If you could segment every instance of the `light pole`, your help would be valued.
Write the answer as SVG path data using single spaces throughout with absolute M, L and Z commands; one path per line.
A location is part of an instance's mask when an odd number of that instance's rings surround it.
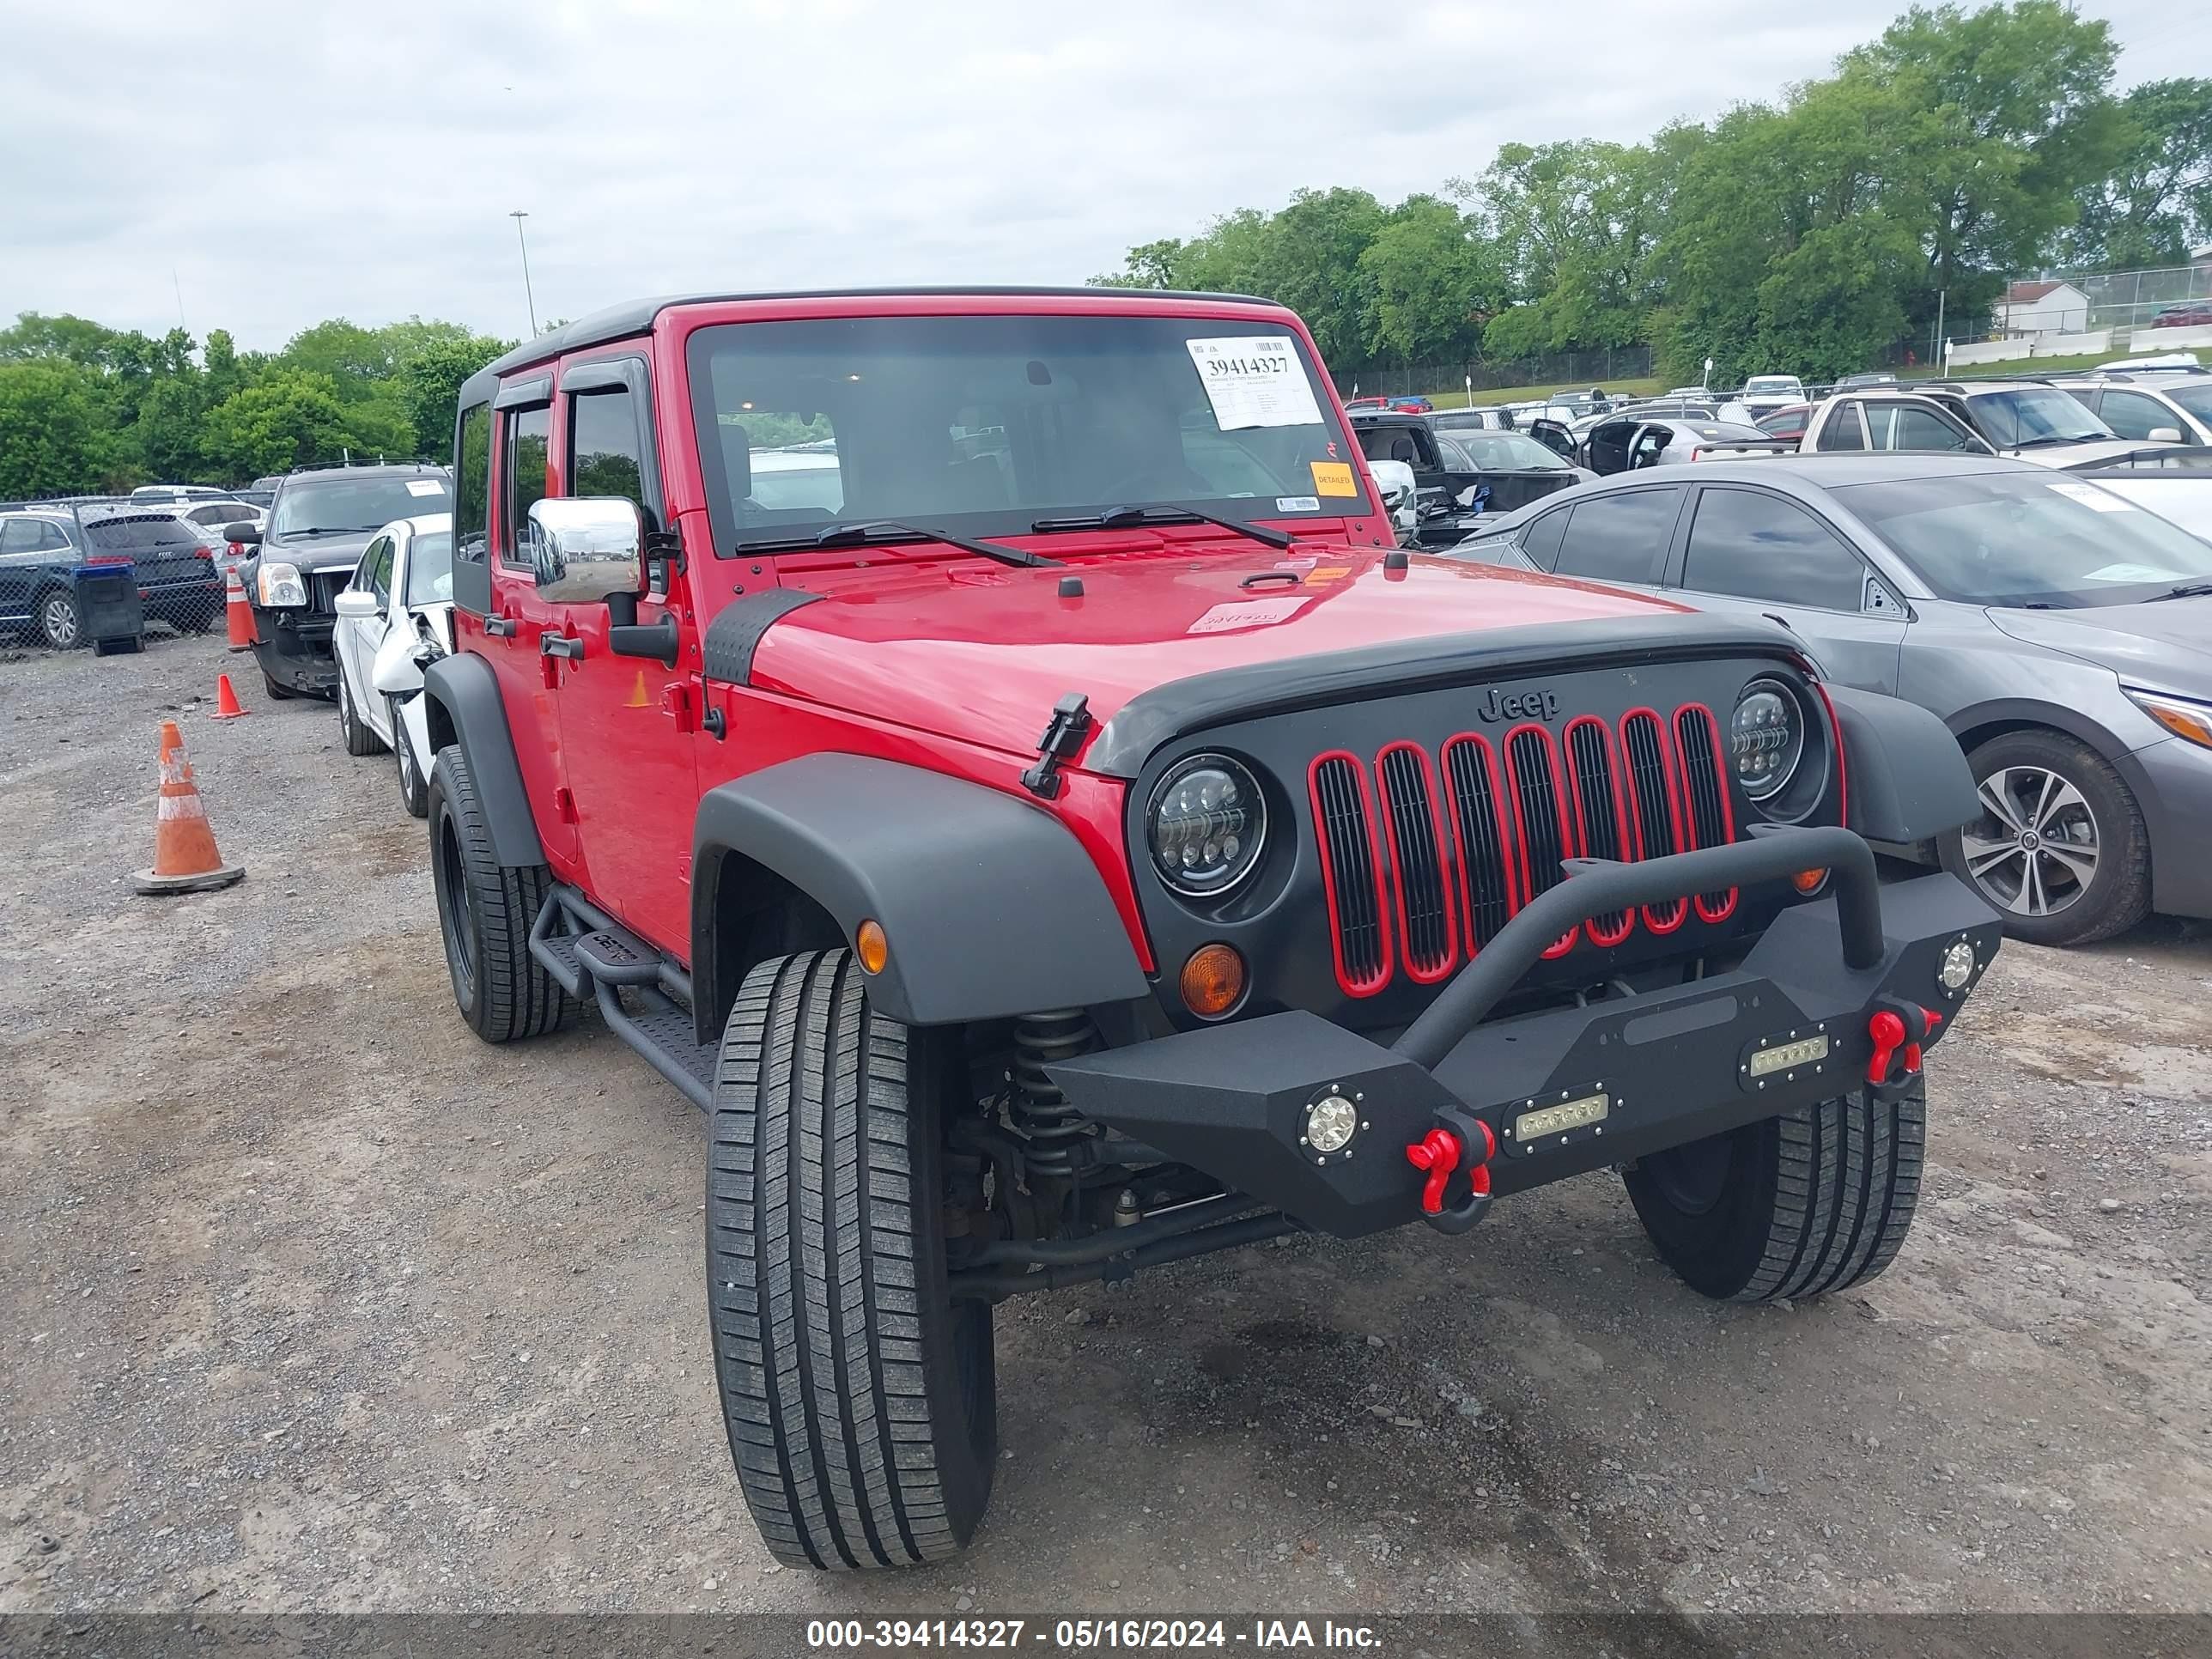
M 518 243 L 520 252 L 531 324 L 532 337 L 535 337 L 538 331 L 528 264 L 526 244 L 522 221 L 528 216 L 526 210 L 514 210 L 508 215 L 517 222 Z

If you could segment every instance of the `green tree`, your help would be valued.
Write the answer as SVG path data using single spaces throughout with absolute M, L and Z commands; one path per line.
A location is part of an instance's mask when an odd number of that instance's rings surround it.
M 1176 239 L 1164 239 L 1130 248 L 1122 271 L 1092 276 L 1088 281 L 1092 286 L 1163 289 L 1176 288 L 1182 279 L 1180 274 L 1186 254 L 1186 245 Z
M 71 362 L 0 361 L 0 498 L 85 493 L 100 486 L 107 459 L 93 384 L 86 370 Z
M 506 351 L 508 343 L 460 331 L 458 337 L 427 342 L 406 358 L 398 376 L 404 410 L 421 451 L 428 458 L 449 460 L 458 405 L 459 389 L 468 378 Z
M 2083 199 L 2079 222 L 2069 239 L 2068 255 L 2074 264 L 2119 269 L 2183 264 L 2198 240 L 2212 240 L 2212 78 L 2150 82 L 2135 87 L 2119 104 L 2124 127 L 2112 175 Z
M 205 418 L 204 441 L 208 459 L 234 483 L 318 461 L 337 460 L 354 441 L 336 385 L 328 375 L 287 367 L 276 368 L 210 410 Z
M 1362 283 L 1370 297 L 1368 354 L 1402 362 L 1465 362 L 1480 349 L 1484 323 L 1501 302 L 1504 282 L 1494 244 L 1452 204 L 1435 196 L 1416 195 L 1391 210 L 1360 258 Z

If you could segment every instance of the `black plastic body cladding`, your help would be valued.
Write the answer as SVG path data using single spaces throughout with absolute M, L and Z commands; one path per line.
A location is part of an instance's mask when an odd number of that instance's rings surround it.
M 1972 820 L 1980 812 L 1972 777 L 1957 739 L 1934 712 L 1897 698 L 1829 684 L 1823 686 L 1835 709 L 1844 742 L 1848 826 L 1872 841 L 1905 845 L 1933 838 Z
M 1048 814 L 990 788 L 898 763 L 842 754 L 817 754 L 780 763 L 708 792 L 699 805 L 693 840 L 695 969 L 711 955 L 715 895 L 704 875 L 725 848 L 755 860 L 823 905 L 848 941 L 863 920 L 878 921 L 890 943 L 887 968 L 866 983 L 876 1012 L 913 1026 L 1003 1018 L 1048 1008 L 1086 1006 L 1143 998 L 1150 988 L 1116 909 L 1088 855 L 1070 832 Z
M 465 653 L 440 658 L 424 671 L 425 690 L 449 714 L 460 745 L 468 759 L 495 855 L 501 866 L 512 868 L 543 866 L 544 855 L 519 766 L 495 672 L 481 656 Z
M 769 627 L 781 617 L 823 596 L 798 589 L 774 588 L 739 599 L 720 610 L 708 624 L 702 644 L 702 672 L 708 680 L 749 686 L 750 665 L 755 651 Z

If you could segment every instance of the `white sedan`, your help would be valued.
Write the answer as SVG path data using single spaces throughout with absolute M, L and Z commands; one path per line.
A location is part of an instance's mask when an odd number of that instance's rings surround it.
M 427 816 L 427 781 L 432 758 L 422 692 L 423 665 L 453 648 L 452 615 L 453 544 L 450 513 L 397 520 L 385 526 L 366 547 L 349 584 L 335 599 L 334 650 L 339 669 L 337 701 L 348 754 L 364 757 L 388 749 L 395 754 L 403 801 L 413 817 Z

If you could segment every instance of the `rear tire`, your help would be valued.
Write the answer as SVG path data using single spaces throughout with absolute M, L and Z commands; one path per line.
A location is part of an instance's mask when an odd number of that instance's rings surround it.
M 1858 1091 L 1639 1160 L 1623 1177 L 1629 1194 L 1661 1258 L 1692 1288 L 1714 1299 L 1754 1303 L 1815 1297 L 1875 1278 L 1893 1261 L 1911 1225 L 1923 1170 L 1926 1115 L 1924 1086 L 1917 1079 L 1904 1099 L 1881 1104 Z
M 428 788 L 433 878 L 438 912 L 457 1005 L 473 1030 L 486 1041 L 499 1043 L 557 1030 L 573 1006 L 573 1001 L 530 953 L 527 938 L 551 886 L 546 866 L 503 867 L 495 856 L 471 773 L 458 744 L 441 750 Z
M 346 750 L 349 756 L 359 757 L 372 756 L 383 749 L 383 743 L 360 717 L 343 665 L 340 663 L 337 687 L 337 698 Z
M 857 963 L 842 949 L 773 958 L 748 974 L 731 1012 L 720 1048 L 707 1176 L 707 1282 L 719 1388 L 731 1449 L 748 1507 L 770 1552 L 785 1563 L 829 1570 L 877 1569 L 945 1560 L 967 1546 L 988 1503 L 996 1451 L 995 1387 L 989 1304 L 949 1299 L 942 1224 L 942 1113 L 963 1075 L 956 1032 L 909 1029 L 872 1012 Z
M 57 650 L 76 649 L 85 642 L 82 616 L 75 594 L 65 589 L 53 589 L 40 598 L 35 612 L 40 632 L 47 645 Z

